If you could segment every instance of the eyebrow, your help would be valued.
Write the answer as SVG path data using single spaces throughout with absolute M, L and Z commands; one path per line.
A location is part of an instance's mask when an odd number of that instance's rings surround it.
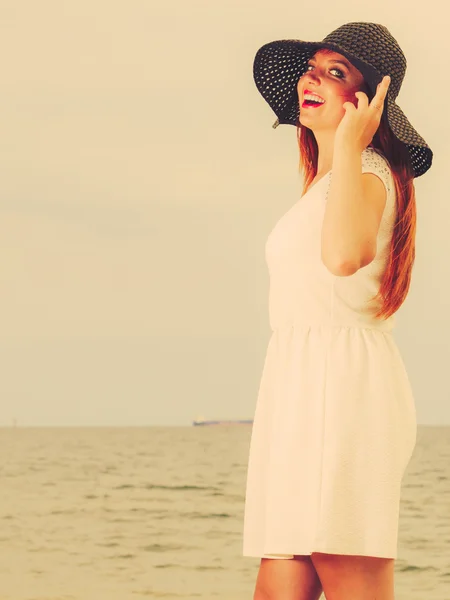
M 340 64 L 344 66 L 349 70 L 351 70 L 351 67 L 349 63 L 345 61 L 339 60 L 330 59 L 330 62 L 336 64 Z M 312 57 L 308 60 L 316 62 L 316 59 Z

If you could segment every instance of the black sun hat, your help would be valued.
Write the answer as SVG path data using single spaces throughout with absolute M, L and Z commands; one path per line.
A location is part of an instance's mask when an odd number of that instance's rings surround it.
M 253 74 L 256 85 L 259 91 L 278 117 L 273 125 L 274 129 L 280 124 L 300 125 L 299 117 L 300 113 L 297 85 L 299 78 L 306 72 L 308 61 L 318 49 L 327 48 L 343 55 L 361 72 L 373 95 L 385 75 L 389 75 L 391 79 L 385 100 L 384 111 L 389 127 L 397 138 L 408 147 L 415 178 L 422 175 L 431 167 L 433 155 L 431 149 L 411 124 L 395 101 L 404 78 L 407 63 L 403 52 L 397 42 L 384 25 L 367 22 L 352 22 L 343 25 L 330 33 L 320 42 L 310 42 L 290 39 L 273 41 L 264 45 L 257 51 L 253 66 Z

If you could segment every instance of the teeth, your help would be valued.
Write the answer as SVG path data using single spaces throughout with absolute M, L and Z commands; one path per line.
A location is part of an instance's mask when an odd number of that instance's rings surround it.
M 309 94 L 305 94 L 304 97 L 305 100 L 312 100 L 317 102 L 324 103 L 324 100 L 315 95 Z

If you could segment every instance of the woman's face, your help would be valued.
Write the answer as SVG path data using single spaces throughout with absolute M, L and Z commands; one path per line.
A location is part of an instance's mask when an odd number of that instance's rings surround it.
M 297 85 L 300 109 L 300 123 L 313 130 L 335 130 L 346 112 L 342 105 L 349 100 L 357 107 L 356 91 L 363 90 L 364 80 L 363 75 L 342 55 L 335 52 L 328 54 L 319 49 L 308 62 L 307 70 L 300 78 Z M 325 101 L 322 105 L 307 106 L 304 102 L 304 95 L 307 91 L 318 95 Z

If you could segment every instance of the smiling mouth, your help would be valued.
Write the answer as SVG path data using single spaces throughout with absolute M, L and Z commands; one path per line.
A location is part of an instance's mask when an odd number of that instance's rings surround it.
M 301 108 L 309 108 L 307 107 L 316 108 L 322 106 L 323 106 L 324 103 L 317 102 L 309 100 L 304 100 L 301 106 L 303 107 Z

